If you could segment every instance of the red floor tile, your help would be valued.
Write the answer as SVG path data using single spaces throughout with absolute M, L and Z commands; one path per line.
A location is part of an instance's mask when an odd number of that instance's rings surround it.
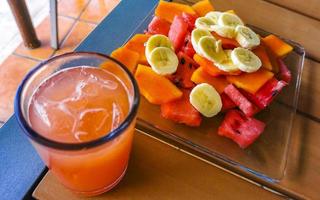
M 83 13 L 80 18 L 80 19 L 96 23 L 98 23 L 106 16 L 117 6 L 120 1 L 121 0 L 91 0 L 88 6 Z
M 29 49 L 27 48 L 22 44 L 21 43 L 15 51 L 16 55 L 17 54 L 29 57 L 41 60 L 46 59 L 53 55 L 54 51 L 55 50 L 51 48 L 50 43 L 50 21 L 48 16 L 36 29 L 36 32 L 38 37 L 41 42 L 41 47 L 34 49 Z M 58 18 L 59 40 L 61 44 L 62 39 L 64 39 L 70 30 L 75 21 L 75 20 L 69 18 L 63 17 L 58 17 Z
M 67 16 L 75 18 L 78 18 L 87 5 L 89 1 L 90 0 L 62 0 L 58 1 L 58 14 L 60 15 Z
M 65 41 L 62 45 L 60 49 L 54 54 L 56 55 L 60 55 L 60 54 L 73 51 L 73 50 L 89 33 L 94 29 L 96 25 L 80 21 L 77 22 L 77 23 L 71 31 L 71 32 L 68 36 Z
M 0 87 L 0 121 L 5 121 L 12 115 L 13 111 L 13 102 L 16 91 L 20 83 L 29 70 L 35 66 L 38 62 L 25 58 L 13 55 L 10 55 L 0 66 L 0 78 L 1 82 Z

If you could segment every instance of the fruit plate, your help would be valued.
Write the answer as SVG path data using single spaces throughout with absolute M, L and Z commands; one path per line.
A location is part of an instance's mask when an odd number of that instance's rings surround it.
M 292 73 L 292 79 L 290 85 L 284 88 L 273 103 L 265 110 L 256 115 L 256 118 L 266 123 L 266 129 L 254 144 L 244 150 L 239 148 L 237 144 L 230 140 L 217 134 L 217 130 L 223 118 L 223 114 L 210 118 L 204 119 L 200 127 L 194 128 L 179 124 L 173 122 L 165 119 L 160 116 L 160 106 L 150 104 L 144 97 L 141 97 L 141 102 L 138 117 L 137 128 L 154 136 L 165 137 L 167 141 L 177 144 L 178 143 L 189 148 L 199 154 L 209 158 L 209 160 L 224 166 L 228 169 L 232 170 L 247 176 L 261 178 L 270 182 L 275 182 L 281 180 L 285 171 L 293 119 L 296 112 L 302 70 L 305 53 L 304 49 L 298 44 L 289 40 L 281 38 L 294 47 L 294 51 L 289 54 L 284 60 Z M 138 26 L 129 39 L 136 33 L 143 33 L 146 28 L 153 17 L 154 10 L 151 10 L 144 20 Z M 251 26 L 254 31 L 262 36 L 268 35 L 269 33 L 255 27 Z

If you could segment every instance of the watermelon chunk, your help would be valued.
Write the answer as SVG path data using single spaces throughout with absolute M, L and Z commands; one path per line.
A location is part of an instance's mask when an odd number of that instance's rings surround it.
M 278 81 L 277 79 L 273 78 L 267 82 L 259 91 L 254 94 L 246 93 L 247 92 L 243 91 L 243 94 L 249 99 L 256 105 L 261 109 L 263 109 L 267 107 L 272 101 L 275 97 L 275 96 L 279 94 L 283 87 L 287 85 L 288 84 L 284 81 Z
M 191 104 L 189 100 L 190 91 L 188 90 L 182 90 L 183 94 L 182 98 L 161 105 L 161 115 L 166 119 L 172 120 L 172 121 L 194 127 L 200 126 L 202 119 L 201 115 Z
M 292 77 L 292 75 L 290 71 L 282 59 L 279 58 L 278 60 L 279 68 L 279 75 L 280 79 L 286 82 L 287 83 L 289 83 L 291 81 Z
M 238 89 L 231 84 L 229 84 L 224 90 L 224 92 L 239 108 L 246 116 L 250 117 L 257 113 L 259 110 L 256 106 L 247 99 Z
M 168 36 L 169 31 L 170 27 L 171 24 L 165 20 L 160 18 L 160 17 L 155 16 L 149 24 L 148 26 L 147 33 L 152 34 L 160 34 Z
M 184 12 L 183 11 L 182 16 L 183 20 L 188 24 L 188 31 L 192 32 L 192 31 L 195 27 L 195 22 L 198 16 L 194 15 Z
M 168 78 L 179 87 L 186 88 L 191 88 L 195 86 L 194 82 L 191 79 L 191 77 L 194 71 L 198 68 L 198 64 L 191 58 L 189 56 L 182 52 L 180 52 L 178 53 L 179 65 L 176 72 Z
M 188 25 L 181 16 L 175 16 L 170 28 L 168 35 L 169 38 L 173 44 L 175 51 L 175 52 L 179 52 L 181 48 L 183 45 L 188 29 Z
M 256 119 L 249 117 L 245 116 L 241 111 L 235 110 L 232 110 L 228 111 L 223 121 L 218 129 L 218 134 L 225 137 L 232 139 L 235 142 L 242 148 L 246 148 L 254 142 L 261 134 L 264 131 L 265 125 L 264 123 Z
M 185 38 L 184 43 L 181 49 L 182 53 L 183 52 L 190 57 L 193 58 L 194 54 L 196 53 L 191 42 L 191 36 L 190 32 L 188 32 Z
M 222 107 L 221 111 L 223 112 L 227 111 L 236 107 L 236 105 L 225 93 L 221 93 L 220 95 L 222 103 Z

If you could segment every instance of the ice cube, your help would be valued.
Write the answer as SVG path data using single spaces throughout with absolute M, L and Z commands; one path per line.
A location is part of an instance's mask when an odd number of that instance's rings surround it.
M 121 120 L 122 112 L 121 108 L 117 105 L 119 104 L 113 103 L 112 106 L 112 123 L 111 130 L 113 130 L 119 126 Z
M 79 113 L 78 122 L 78 127 L 75 129 L 91 133 L 107 133 L 110 129 L 110 125 L 108 125 L 107 120 L 110 116 L 106 109 L 102 108 L 90 108 L 88 109 L 83 110 Z

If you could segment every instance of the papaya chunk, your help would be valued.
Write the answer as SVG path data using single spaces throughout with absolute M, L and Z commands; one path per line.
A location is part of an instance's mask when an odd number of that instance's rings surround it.
M 261 68 L 257 71 L 252 73 L 242 73 L 241 75 L 235 76 L 228 76 L 226 77 L 228 82 L 232 83 L 239 88 L 240 88 L 252 94 L 255 94 L 267 81 L 271 79 L 274 75 L 273 73 L 269 71 L 264 69 L 265 68 Z
M 268 47 L 267 47 L 263 41 L 264 40 L 259 41 L 261 42 L 261 46 L 262 44 L 265 48 L 266 52 L 268 56 L 272 66 L 272 70 L 271 71 L 276 74 L 279 72 L 279 68 L 280 68 L 278 61 L 277 61 L 278 59 L 274 52 Z
M 189 126 L 195 127 L 200 126 L 202 119 L 201 115 L 191 104 L 189 100 L 190 91 L 188 90 L 182 90 L 183 94 L 182 98 L 163 104 L 161 104 L 161 116 L 165 118 L 173 121 L 179 123 L 185 124 Z
M 114 58 L 119 61 L 123 64 L 132 72 L 134 72 L 139 60 L 140 54 L 136 52 L 126 48 L 122 47 L 119 48 L 115 50 L 111 53 L 111 57 Z
M 256 47 L 256 48 L 252 50 L 253 53 L 258 56 L 262 63 L 262 67 L 263 67 L 268 70 L 271 71 L 272 71 L 273 68 L 270 60 L 265 48 L 261 43 L 260 45 Z
M 172 82 L 165 77 L 157 74 L 150 67 L 143 65 L 139 64 L 135 73 L 135 77 L 137 81 L 140 91 L 140 92 L 150 103 L 155 104 L 162 104 L 178 99 L 182 97 L 182 91 L 177 88 Z
M 293 50 L 293 47 L 288 44 L 276 36 L 271 34 L 262 39 L 265 45 L 278 57 L 283 57 L 289 53 Z
M 147 41 L 151 35 L 141 34 L 136 34 L 126 43 L 124 47 L 131 50 L 136 52 L 140 55 L 138 63 L 140 64 L 144 64 L 148 65 L 148 63 L 145 54 L 145 45 L 144 45 Z
M 198 63 L 198 65 L 202 66 L 204 71 L 206 71 L 209 75 L 213 76 L 228 75 L 237 75 L 241 73 L 241 71 L 230 72 L 226 72 L 221 70 L 214 65 L 213 62 L 210 61 L 197 54 L 195 54 L 193 58 L 196 63 Z
M 166 20 L 171 23 L 176 15 L 180 16 L 183 12 L 195 15 L 197 13 L 191 8 L 193 7 L 183 4 L 177 3 L 160 0 L 158 5 L 156 9 L 155 10 L 155 15 L 161 18 Z
M 198 2 L 193 5 L 192 6 L 193 10 L 200 16 L 205 16 L 208 12 L 213 11 L 214 11 L 214 7 L 213 6 L 209 0 L 203 0 Z
M 205 71 L 203 67 L 198 67 L 193 73 L 191 77 L 191 79 L 194 83 L 199 84 L 203 83 L 207 83 L 214 87 L 220 95 L 224 90 L 227 85 L 228 85 L 228 81 L 223 76 L 215 77 L 214 77 L 210 75 Z
M 221 36 L 214 32 L 212 32 L 212 34 L 217 40 L 221 40 L 223 50 L 224 49 L 233 49 L 237 47 L 240 47 L 239 43 L 234 39 L 226 38 Z

